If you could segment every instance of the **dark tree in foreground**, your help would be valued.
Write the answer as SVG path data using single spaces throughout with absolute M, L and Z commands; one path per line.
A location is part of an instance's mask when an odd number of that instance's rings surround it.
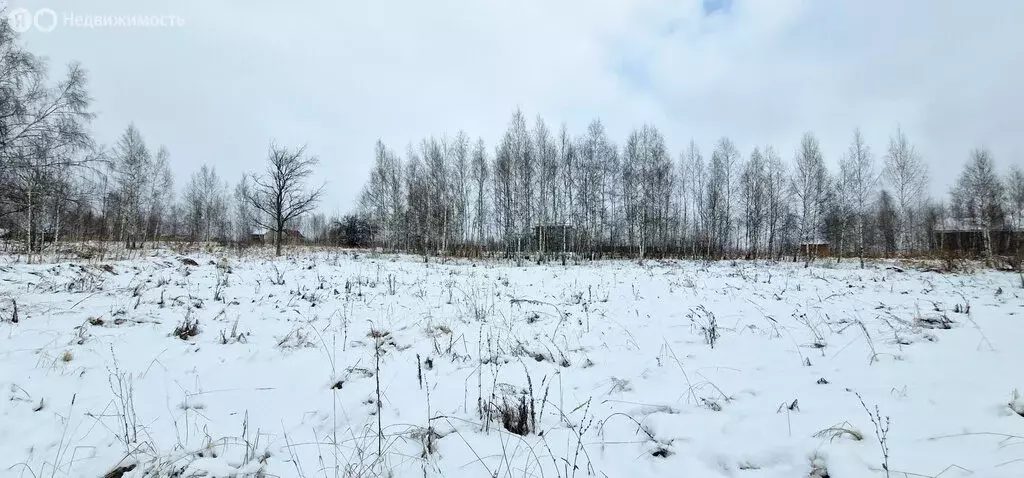
M 275 247 L 275 255 L 280 256 L 283 234 L 286 224 L 302 215 L 313 211 L 323 192 L 324 185 L 308 191 L 304 182 L 313 174 L 313 168 L 319 161 L 314 157 L 310 157 L 305 154 L 305 145 L 294 150 L 272 144 L 270 145 L 267 168 L 263 176 L 252 176 L 253 185 L 246 195 L 246 199 L 258 212 L 253 221 L 274 233 Z

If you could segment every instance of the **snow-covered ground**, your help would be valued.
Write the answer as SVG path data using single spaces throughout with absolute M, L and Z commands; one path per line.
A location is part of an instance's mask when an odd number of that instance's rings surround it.
M 1024 294 L 1018 275 L 996 272 L 950 275 L 893 268 L 891 263 L 873 263 L 863 271 L 850 264 L 645 262 L 624 261 L 544 266 L 475 262 L 425 263 L 414 257 L 308 252 L 281 259 L 193 254 L 194 266 L 170 251 L 131 261 L 0 265 L 0 476 L 129 476 L 266 476 L 729 477 L 885 477 L 882 433 L 891 476 L 1024 477 L 1024 437 L 1024 400 L 1012 392 L 1024 389 Z M 185 321 L 198 321 L 198 331 L 178 330 Z

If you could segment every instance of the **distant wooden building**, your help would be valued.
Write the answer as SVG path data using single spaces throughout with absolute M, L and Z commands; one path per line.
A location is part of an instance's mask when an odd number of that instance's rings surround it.
M 934 244 L 939 250 L 973 256 L 980 256 L 986 253 L 987 240 L 991 240 L 992 254 L 997 255 L 1015 255 L 1024 252 L 1024 230 L 1007 226 L 989 229 L 988 230 L 977 222 L 968 220 L 946 219 L 934 232 Z

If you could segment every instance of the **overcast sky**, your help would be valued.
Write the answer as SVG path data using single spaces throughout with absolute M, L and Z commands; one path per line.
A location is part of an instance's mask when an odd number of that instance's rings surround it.
M 110 143 L 133 120 L 150 144 L 169 147 L 179 186 L 205 162 L 233 184 L 245 172 L 261 168 L 270 139 L 289 145 L 304 144 L 322 160 L 319 170 L 330 191 L 322 208 L 329 213 L 349 211 L 369 171 L 377 138 L 404 154 L 407 143 L 463 129 L 473 138 L 482 136 L 492 148 L 518 105 L 531 120 L 540 113 L 554 130 L 565 120 L 573 133 L 583 132 L 591 118 L 601 117 L 614 141 L 621 143 L 631 128 L 650 121 L 662 130 L 675 156 L 692 137 L 709 157 L 714 140 L 726 134 L 747 154 L 755 145 L 771 144 L 790 160 L 804 130 L 819 135 L 828 164 L 835 165 L 858 126 L 881 162 L 888 136 L 900 125 L 930 165 L 933 194 L 944 196 L 972 147 L 988 146 L 1001 169 L 1024 162 L 1024 4 L 1018 0 L 965 1 L 929 0 L 387 0 L 281 1 L 255 0 L 11 0 L 9 8 L 52 9 L 59 15 L 57 28 L 47 33 L 32 30 L 22 35 L 31 50 L 50 57 L 53 68 L 77 59 L 90 71 L 97 118 L 93 126 L 99 141 Z M 62 22 L 65 15 L 173 15 L 183 20 L 183 26 L 79 28 Z

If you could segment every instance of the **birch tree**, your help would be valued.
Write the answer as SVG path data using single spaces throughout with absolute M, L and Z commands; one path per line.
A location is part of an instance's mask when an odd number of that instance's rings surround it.
M 146 182 L 147 189 L 146 196 L 147 221 L 145 234 L 154 239 L 160 238 L 164 231 L 164 223 L 170 207 L 174 202 L 174 179 L 169 160 L 169 150 L 162 145 L 158 150 L 150 167 L 149 178 Z
M 454 217 L 453 224 L 457 225 L 456 230 L 457 238 L 460 244 L 467 241 L 471 230 L 469 216 L 469 194 L 470 188 L 469 179 L 470 173 L 469 169 L 470 153 L 469 136 L 463 131 L 459 131 L 456 135 L 450 148 L 451 164 L 452 191 L 454 211 Z
M 91 99 L 87 91 L 87 74 L 78 63 L 70 63 L 62 80 L 51 84 L 45 60 L 22 47 L 18 34 L 4 17 L 0 22 L 0 224 L 12 215 L 16 215 L 23 231 L 29 253 L 38 246 L 36 233 L 44 211 L 57 213 L 56 209 L 44 208 L 44 204 L 66 203 L 67 196 L 55 196 L 56 189 L 70 184 L 70 170 L 98 158 L 93 154 L 88 154 L 94 145 L 86 127 L 94 116 L 89 110 Z
M 253 206 L 246 198 L 252 194 L 251 187 L 251 183 L 248 176 L 243 175 L 235 187 L 233 192 L 234 216 L 233 224 L 234 228 L 234 237 L 237 242 L 242 243 L 248 243 L 253 233 L 256 226 L 256 210 Z
M 707 182 L 703 158 L 695 141 L 691 140 L 685 153 L 683 161 L 686 174 L 689 178 L 691 195 L 691 202 L 694 211 L 693 234 L 691 241 L 693 257 L 698 255 L 698 247 L 710 247 L 710 238 L 706 237 L 710 222 L 710 210 L 706 207 L 707 193 Z
M 127 249 L 134 249 L 143 238 L 142 229 L 144 214 L 144 196 L 147 186 L 152 159 L 151 154 L 141 134 L 134 124 L 130 124 L 121 136 L 115 146 L 112 167 L 120 203 L 121 231 L 121 239 Z
M 927 167 L 914 146 L 910 143 L 902 130 L 898 129 L 894 135 L 890 138 L 887 153 L 884 159 L 884 169 L 883 174 L 887 184 L 892 190 L 898 213 L 896 224 L 897 250 L 906 251 L 913 247 L 912 242 L 912 235 L 915 227 L 914 214 L 921 205 L 926 192 L 928 177 Z
M 1007 211 L 1011 211 L 1011 222 L 1014 227 L 1019 230 L 1024 230 L 1024 170 L 1018 165 L 1013 165 L 1007 175 L 1006 182 Z
M 788 172 L 786 166 L 773 147 L 769 146 L 765 148 L 766 170 L 765 188 L 767 223 L 767 247 L 777 255 L 781 255 L 782 249 L 779 243 L 779 230 L 789 213 L 788 206 L 789 189 L 788 184 Z
M 854 131 L 852 141 L 845 156 L 840 164 L 840 177 L 853 217 L 856 234 L 856 248 L 861 268 L 864 267 L 865 238 L 866 234 L 865 222 L 869 211 L 871 199 L 874 195 L 877 187 L 878 177 L 874 165 L 874 160 L 871 150 L 865 143 L 859 129 Z
M 823 226 L 823 210 L 825 203 L 827 191 L 827 174 L 817 138 L 813 134 L 808 132 L 802 138 L 800 147 L 795 157 L 792 181 L 792 192 L 796 200 L 799 232 L 798 236 L 801 243 L 807 243 L 819 239 Z
M 970 158 L 958 179 L 953 191 L 951 208 L 955 217 L 971 226 L 980 228 L 983 234 L 984 251 L 988 258 L 993 254 L 992 230 L 1003 225 L 1006 217 L 1004 208 L 1005 188 L 997 173 L 991 153 L 986 149 L 980 148 L 972 151 Z
M 740 180 L 743 203 L 744 223 L 749 258 L 757 258 L 760 252 L 764 223 L 768 216 L 767 211 L 768 202 L 766 196 L 768 185 L 766 163 L 764 157 L 759 149 L 755 147 L 745 165 Z
M 556 212 L 558 187 L 557 186 L 557 150 L 550 132 L 542 118 L 538 115 L 534 130 L 534 149 L 537 159 L 538 194 L 536 199 L 537 225 L 541 226 L 539 240 L 537 246 L 542 257 L 550 251 L 544 250 L 544 245 L 547 241 L 545 235 L 546 227 L 553 224 Z

